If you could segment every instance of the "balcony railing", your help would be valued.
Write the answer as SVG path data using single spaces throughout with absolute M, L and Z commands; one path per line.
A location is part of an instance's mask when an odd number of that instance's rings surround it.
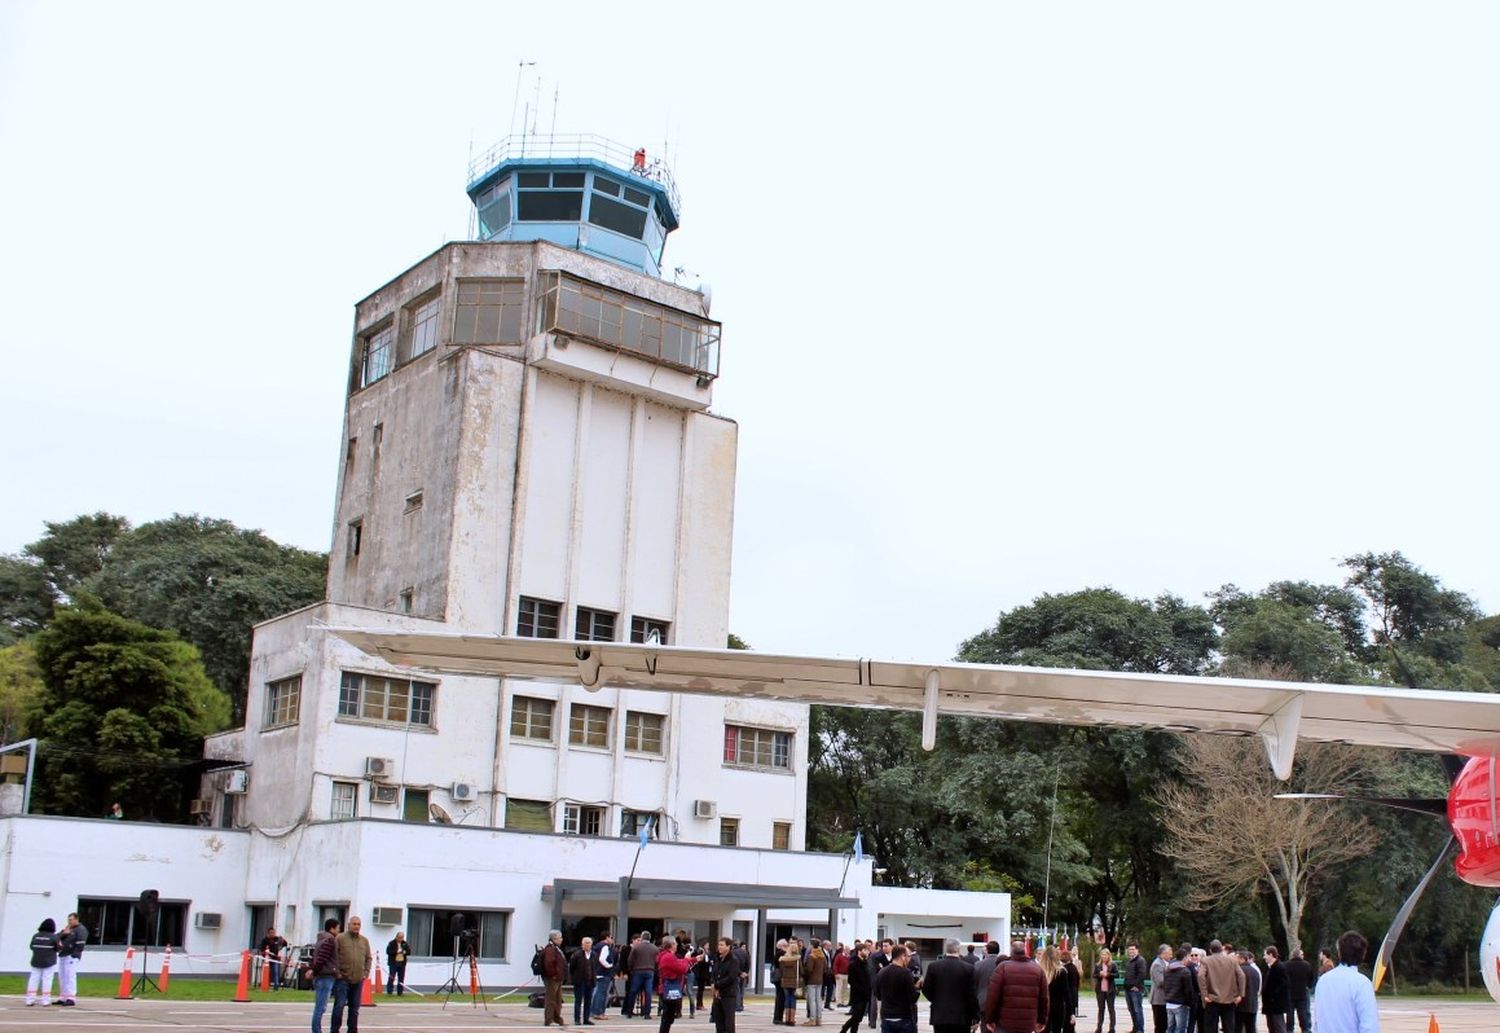
M 697 374 L 704 382 L 718 377 L 721 324 L 554 271 L 542 273 L 541 331 L 580 339 Z
M 651 154 L 645 148 L 633 148 L 594 134 L 554 135 L 527 134 L 507 137 L 472 160 L 468 169 L 468 184 L 471 188 L 480 178 L 503 162 L 525 160 L 549 160 L 588 159 L 597 160 L 636 177 L 656 183 L 666 192 L 674 212 L 680 220 L 681 210 L 680 197 L 670 169 L 662 158 Z

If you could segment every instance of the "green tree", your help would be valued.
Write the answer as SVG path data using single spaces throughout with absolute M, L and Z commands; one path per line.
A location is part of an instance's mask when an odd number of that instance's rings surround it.
M 177 514 L 169 519 L 143 524 L 117 539 L 104 567 L 86 582 L 109 609 L 139 622 L 172 631 L 199 649 L 207 673 L 232 702 L 234 721 L 242 721 L 247 685 L 252 625 L 322 599 L 325 587 L 327 555 L 278 544 L 257 530 L 241 530 L 229 521 Z
M 65 522 L 43 522 L 46 532 L 41 538 L 25 547 L 25 553 L 39 562 L 51 587 L 54 602 L 67 601 L 85 582 L 103 569 L 115 544 L 131 527 L 126 518 L 99 511 L 92 514 L 79 516 Z
M 1472 641 L 1471 628 L 1483 615 L 1469 596 L 1444 588 L 1440 581 L 1397 552 L 1377 554 L 1368 552 L 1349 557 L 1342 563 L 1350 572 L 1345 585 L 1365 598 L 1372 618 L 1375 655 L 1390 680 L 1411 688 L 1488 688 L 1482 670 L 1474 670 L 1464 662 Z
M 0 646 L 12 644 L 40 630 L 51 616 L 53 605 L 53 593 L 41 564 L 24 556 L 0 555 Z
M 30 711 L 35 707 L 42 688 L 41 673 L 36 660 L 34 642 L 28 640 L 0 649 L 0 744 L 7 744 L 23 738 Z
M 30 733 L 43 740 L 32 808 L 43 813 L 102 815 L 114 799 L 128 799 L 131 813 L 168 820 L 183 816 L 183 800 L 190 791 L 190 770 L 201 756 L 202 737 L 228 725 L 229 702 L 206 676 L 196 648 L 172 635 L 111 613 L 85 595 L 76 606 L 60 607 L 50 625 L 35 637 L 35 655 L 42 683 L 30 715 Z
M 1260 593 L 1247 593 L 1230 584 L 1211 594 L 1209 611 L 1221 629 L 1222 674 L 1248 677 L 1256 668 L 1272 668 L 1291 680 L 1355 683 L 1371 680 L 1370 653 L 1363 616 L 1365 604 L 1357 594 L 1345 588 L 1300 582 L 1275 582 Z

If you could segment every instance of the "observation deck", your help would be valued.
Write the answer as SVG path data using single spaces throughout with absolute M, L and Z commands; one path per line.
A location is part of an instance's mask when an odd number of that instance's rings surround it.
M 679 226 L 680 197 L 669 167 L 659 156 L 594 135 L 526 135 L 507 137 L 469 163 L 467 192 L 477 212 L 477 239 L 513 241 L 542 240 L 583 251 L 652 276 L 659 276 L 666 236 Z

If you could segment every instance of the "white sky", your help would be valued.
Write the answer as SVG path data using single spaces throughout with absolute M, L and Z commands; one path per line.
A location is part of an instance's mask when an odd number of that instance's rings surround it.
M 546 128 L 559 90 L 558 132 L 594 132 L 657 152 L 667 139 L 685 210 L 665 256 L 710 281 L 725 340 L 715 410 L 741 423 L 732 628 L 762 651 L 949 657 L 958 642 L 1039 593 L 1108 584 L 1136 596 L 1339 576 L 1338 557 L 1397 548 L 1492 611 L 1500 606 L 1500 571 L 1494 561 L 1500 149 L 1495 131 L 1500 7 L 1492 3 L 768 4 L 463 4 L 0 3 L 0 437 L 6 448 L 0 551 L 15 551 L 54 521 L 102 508 L 141 522 L 180 511 L 219 516 L 307 548 L 328 548 L 353 303 L 443 243 L 467 235 L 466 159 L 510 131 L 519 60 L 537 61 Z

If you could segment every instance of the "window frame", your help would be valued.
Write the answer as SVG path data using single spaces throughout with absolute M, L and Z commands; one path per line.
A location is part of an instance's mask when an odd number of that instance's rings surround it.
M 563 806 L 562 827 L 563 834 L 592 838 L 604 836 L 607 818 L 606 808 L 598 805 L 565 802 Z
M 772 828 L 771 848 L 775 850 L 791 850 L 791 838 L 793 823 L 789 821 L 773 821 Z
M 666 715 L 657 712 L 638 710 L 626 710 L 624 729 L 624 749 L 630 753 L 659 757 L 665 755 Z M 643 725 L 651 723 L 643 719 L 655 719 L 656 749 L 651 749 L 644 744 L 649 737 Z
M 79 896 L 74 908 L 89 931 L 87 945 L 105 947 L 147 946 L 158 947 L 171 943 L 181 944 L 186 933 L 190 901 L 160 898 L 153 930 L 147 933 L 135 910 L 140 898 L 123 898 L 111 896 Z M 124 931 L 122 935 L 117 932 L 121 923 L 120 910 L 123 914 Z
M 665 645 L 670 644 L 671 622 L 656 618 L 638 615 L 633 615 L 631 619 L 630 642 L 640 644 L 645 644 L 651 631 L 656 629 L 659 633 L 659 644 Z
M 555 817 L 552 804 L 547 801 L 507 796 L 505 803 L 506 809 L 503 828 L 507 830 L 531 833 L 551 833 L 555 831 Z M 524 824 L 512 824 L 511 819 L 511 807 L 519 805 L 517 817 L 521 816 L 519 811 L 527 811 L 532 817 L 544 819 L 534 828 Z
M 571 702 L 569 706 L 569 724 L 568 741 L 570 746 L 608 751 L 611 747 L 611 737 L 613 712 L 611 708 L 590 704 Z
M 358 389 L 366 388 L 386 378 L 395 368 L 396 334 L 395 320 L 389 318 L 359 335 L 359 345 L 357 377 Z
M 448 961 L 452 956 L 452 939 L 448 932 L 452 915 L 462 913 L 466 919 L 476 919 L 479 932 L 478 961 L 505 964 L 509 959 L 509 940 L 514 917 L 514 910 L 453 905 L 449 906 L 414 903 L 406 906 L 406 929 L 412 952 L 411 960 L 419 962 Z M 502 925 L 498 930 L 490 928 L 490 924 L 498 921 Z M 499 953 L 487 953 L 498 942 Z M 421 953 L 420 949 L 433 949 L 435 953 Z
M 523 637 L 545 639 L 559 639 L 562 614 L 562 603 L 524 595 L 518 597 L 516 632 L 517 637 Z M 550 634 L 545 633 L 550 623 Z M 551 610 L 549 615 L 547 608 Z
M 336 711 L 336 720 L 377 724 L 384 726 L 435 730 L 435 702 L 439 683 L 347 669 L 342 669 Z M 393 717 L 396 697 L 392 690 L 397 685 L 405 686 L 404 717 Z M 379 713 L 369 713 L 377 698 L 371 683 L 378 680 L 383 683 L 378 703 Z M 349 685 L 350 679 L 359 679 L 358 687 Z
M 526 336 L 526 315 L 527 297 L 526 280 L 518 278 L 473 277 L 458 279 L 455 284 L 454 301 L 454 319 L 451 343 L 456 346 L 512 345 L 524 343 Z M 493 333 L 486 329 L 493 323 Z
M 619 613 L 593 607 L 577 606 L 575 613 L 575 641 L 589 641 L 614 642 L 617 630 Z
M 724 728 L 723 766 L 741 769 L 792 774 L 795 743 L 795 734 L 792 730 L 750 725 L 734 724 L 726 722 Z M 749 759 L 745 759 L 745 741 L 747 734 L 752 740 Z M 765 740 L 764 751 L 767 760 L 761 760 L 763 738 Z M 734 741 L 734 757 L 730 755 L 732 737 Z M 784 758 L 784 763 L 777 763 L 777 756 Z
M 358 818 L 359 782 L 332 779 L 330 798 L 330 820 L 336 820 Z M 342 812 L 346 809 L 341 806 L 341 795 L 347 795 L 347 813 Z M 346 794 L 341 791 L 347 790 Z
M 300 700 L 303 674 L 299 673 L 266 682 L 265 703 L 263 717 L 263 731 L 293 726 L 300 722 Z
M 638 837 L 642 821 L 651 823 L 650 840 L 660 839 L 662 827 L 663 812 L 659 810 L 644 811 L 622 807 L 621 811 L 619 833 L 621 838 Z
M 719 847 L 736 847 L 740 846 L 741 818 L 735 817 L 721 816 L 719 820 Z
M 548 698 L 522 695 L 512 695 L 509 730 L 510 739 L 528 742 L 545 742 L 550 744 L 555 742 L 557 701 Z M 534 734 L 531 730 L 536 723 L 532 713 L 537 704 L 543 704 L 547 707 L 546 718 L 547 735 L 543 736 Z M 517 722 L 523 702 L 526 715 L 522 725 L 524 730 L 517 732 Z
M 408 363 L 437 348 L 441 332 L 442 296 L 440 291 L 435 290 L 414 300 L 404 307 L 404 321 L 407 325 L 405 352 L 402 364 Z

